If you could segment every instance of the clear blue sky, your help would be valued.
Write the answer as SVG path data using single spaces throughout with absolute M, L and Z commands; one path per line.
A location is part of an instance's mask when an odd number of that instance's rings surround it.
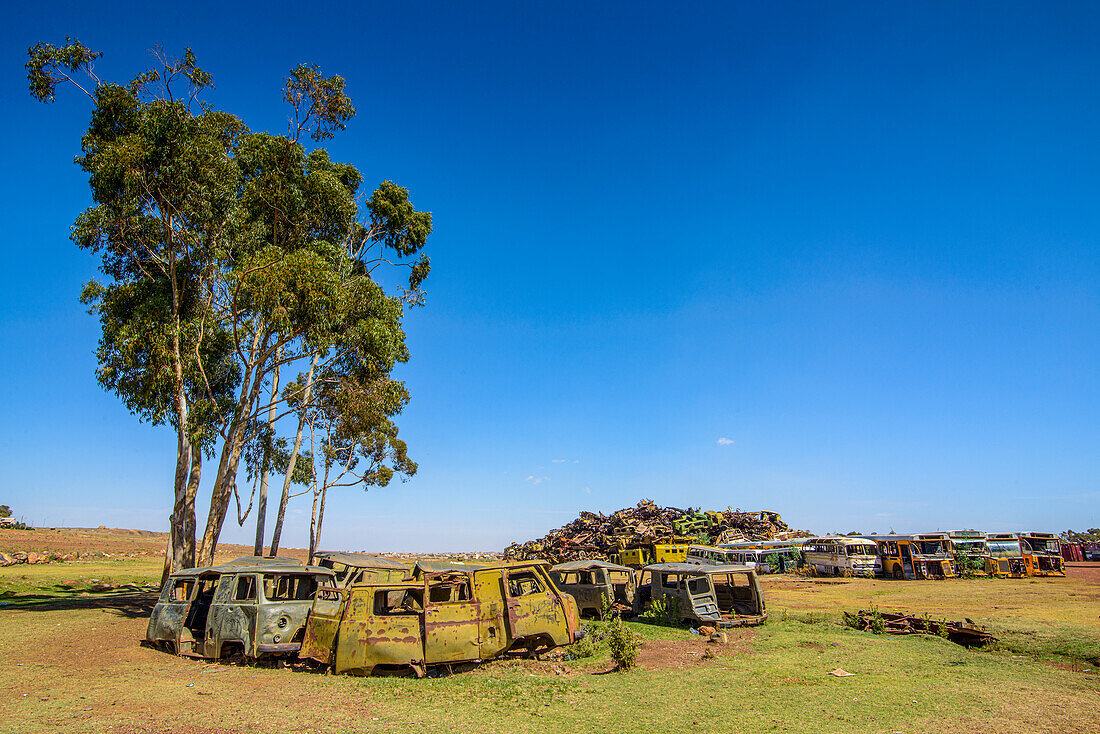
M 0 77 L 4 262 L 0 280 L 0 499 L 35 524 L 166 528 L 175 443 L 170 429 L 141 426 L 93 380 L 97 323 L 76 300 L 97 264 L 66 239 L 71 221 L 89 202 L 86 180 L 72 162 L 90 109 L 67 89 L 51 107 L 31 102 L 21 70 L 27 45 L 72 35 L 105 53 L 96 71 L 123 80 L 144 66 L 148 47 L 193 48 L 218 85 L 211 99 L 258 129 L 284 130 L 281 77 L 303 60 L 346 77 L 361 115 L 329 146 L 334 156 L 360 166 L 369 182 L 394 179 L 435 216 L 428 306 L 407 316 L 412 361 L 398 370 L 414 397 L 400 424 L 421 472 L 407 484 L 331 496 L 324 546 L 381 550 L 497 549 L 560 525 L 582 509 L 610 511 L 649 496 L 662 505 L 775 509 L 793 526 L 823 530 L 1062 529 L 1100 526 L 1100 45 L 1100 9 L 1094 3 L 441 3 L 267 4 L 236 10 L 238 3 L 13 5 L 5 12 Z M 305 544 L 308 505 L 292 505 L 291 543 Z M 230 518 L 222 540 L 249 539 Z

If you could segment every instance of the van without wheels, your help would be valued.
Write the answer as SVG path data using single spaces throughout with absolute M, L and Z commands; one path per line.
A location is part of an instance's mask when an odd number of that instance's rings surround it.
M 556 565 L 550 568 L 550 575 L 558 589 L 572 596 L 577 604 L 580 616 L 599 618 L 602 614 L 604 597 L 610 598 L 613 609 L 617 607 L 621 610 L 632 610 L 635 591 L 634 570 L 628 567 L 597 560 L 579 560 Z
M 414 568 L 412 579 L 396 583 L 363 583 L 344 588 L 329 587 L 319 590 L 306 626 L 305 640 L 298 656 L 330 665 L 335 672 L 366 675 L 387 670 L 411 670 L 420 678 L 433 665 L 485 661 L 510 651 L 535 651 L 574 642 L 582 636 L 576 602 L 573 597 L 558 590 L 547 573 L 548 563 L 539 561 L 494 564 L 467 570 L 424 571 Z
M 681 621 L 694 624 L 706 624 L 722 628 L 759 625 L 766 621 L 767 613 L 764 598 L 755 570 L 745 565 L 718 565 L 712 566 L 682 563 L 648 565 L 641 570 L 634 606 L 635 614 L 641 614 L 652 600 L 664 598 L 677 609 Z
M 251 659 L 297 653 L 303 639 L 306 622 L 317 588 L 335 583 L 332 572 L 318 567 L 302 566 L 279 559 L 269 563 L 257 563 L 256 559 L 240 559 L 221 566 L 190 569 L 171 575 L 162 589 L 160 598 L 151 612 L 146 641 L 175 653 L 217 660 L 237 653 Z

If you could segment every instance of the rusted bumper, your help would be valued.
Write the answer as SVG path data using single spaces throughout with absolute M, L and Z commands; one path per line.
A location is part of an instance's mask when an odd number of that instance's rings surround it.
M 740 616 L 729 618 L 724 618 L 716 624 L 720 628 L 730 628 L 737 627 L 756 626 L 764 624 L 769 616 L 766 611 L 763 615 Z
M 297 652 L 301 648 L 301 643 L 293 642 L 295 643 L 260 644 L 257 645 L 257 653 L 270 653 L 277 654 Z

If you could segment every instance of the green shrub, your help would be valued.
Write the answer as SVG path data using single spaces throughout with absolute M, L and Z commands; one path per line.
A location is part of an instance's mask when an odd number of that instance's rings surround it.
M 648 602 L 644 611 L 639 615 L 638 620 L 649 623 L 672 627 L 680 627 L 679 601 L 678 597 L 662 595 Z
M 617 615 L 608 625 L 607 643 L 618 670 L 623 671 L 628 670 L 636 665 L 640 642 L 638 638 L 623 622 Z

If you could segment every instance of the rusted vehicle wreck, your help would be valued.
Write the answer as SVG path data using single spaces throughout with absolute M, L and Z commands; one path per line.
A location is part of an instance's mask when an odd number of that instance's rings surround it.
M 676 613 L 682 623 L 711 625 L 720 628 L 761 625 L 767 620 L 766 605 L 755 569 L 747 565 L 701 565 L 685 563 L 668 563 L 645 566 L 640 573 L 634 605 L 635 614 L 641 614 L 651 602 L 662 598 Z
M 634 570 L 628 567 L 597 560 L 578 560 L 553 566 L 549 572 L 555 584 L 560 590 L 569 594 L 576 600 L 581 617 L 599 618 L 603 616 L 606 597 L 610 611 L 632 611 L 635 593 Z
M 332 570 L 300 564 L 292 559 L 245 557 L 220 566 L 189 569 L 172 574 L 164 585 L 158 600 L 152 611 L 147 629 L 146 642 L 174 653 L 217 660 L 236 655 L 251 659 L 297 653 L 304 635 L 306 622 L 317 588 L 335 584 Z
M 556 588 L 543 561 L 490 564 L 480 568 L 432 571 L 416 567 L 406 581 L 361 583 L 342 588 L 331 586 L 318 589 L 299 656 L 331 666 L 334 672 L 364 675 L 389 671 L 411 670 L 421 678 L 429 666 L 486 661 L 510 651 L 532 652 L 571 643 L 582 636 L 576 601 Z

